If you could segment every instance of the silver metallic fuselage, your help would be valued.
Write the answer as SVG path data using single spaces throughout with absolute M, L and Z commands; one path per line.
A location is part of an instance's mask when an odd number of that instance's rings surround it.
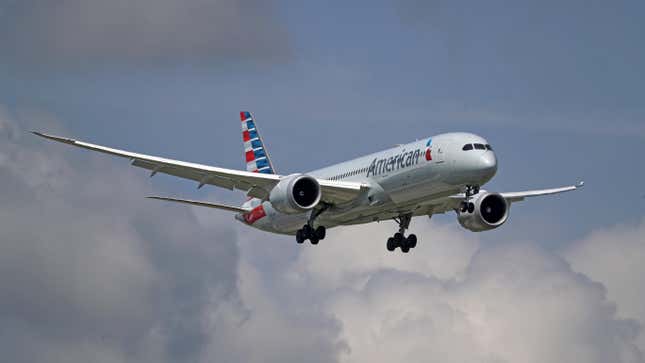
M 316 220 L 316 224 L 329 228 L 341 225 L 357 224 L 390 219 L 411 212 L 414 216 L 434 214 L 433 209 L 448 197 L 462 192 L 467 184 L 481 186 L 493 178 L 497 170 L 497 162 L 495 154 L 491 149 L 462 151 L 463 146 L 467 144 L 489 144 L 483 137 L 468 133 L 447 133 L 406 144 L 311 172 L 307 174 L 320 179 L 329 179 L 362 182 L 370 185 L 369 191 L 350 203 L 335 206 L 327 210 Z M 251 199 L 244 204 L 245 207 L 258 207 L 261 203 L 266 215 L 250 225 L 256 228 L 274 233 L 293 234 L 307 222 L 311 212 L 301 214 L 289 215 L 276 211 L 268 201 L 263 202 L 258 199 Z M 237 219 L 246 223 L 242 216 L 238 214 Z

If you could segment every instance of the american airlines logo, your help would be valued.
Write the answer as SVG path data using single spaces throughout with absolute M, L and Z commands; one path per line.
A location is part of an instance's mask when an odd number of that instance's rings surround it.
M 379 175 L 406 168 L 418 164 L 421 156 L 424 155 L 426 160 L 430 161 L 432 160 L 431 153 L 431 148 L 432 140 L 430 139 L 426 146 L 426 150 L 419 149 L 410 151 L 405 151 L 391 157 L 381 159 L 375 158 L 368 169 L 367 177 Z

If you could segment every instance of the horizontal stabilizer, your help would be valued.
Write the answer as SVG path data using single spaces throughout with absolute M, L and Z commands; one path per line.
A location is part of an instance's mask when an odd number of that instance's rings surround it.
M 154 196 L 150 196 L 146 198 L 165 201 L 175 202 L 192 205 L 211 208 L 224 210 L 233 212 L 244 213 L 250 212 L 252 210 L 249 208 L 244 208 L 226 205 L 207 202 L 188 200 L 172 198 Z

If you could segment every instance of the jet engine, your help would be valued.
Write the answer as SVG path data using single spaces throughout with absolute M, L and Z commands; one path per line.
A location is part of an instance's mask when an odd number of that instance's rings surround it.
M 311 176 L 300 174 L 294 174 L 284 178 L 274 187 L 270 193 L 269 200 L 274 208 L 281 213 L 290 214 L 296 214 L 308 211 L 316 207 L 320 201 L 321 197 L 321 188 L 317 180 Z
M 465 228 L 474 232 L 479 232 L 493 229 L 499 227 L 507 221 L 509 214 L 509 203 L 502 195 L 495 193 L 482 193 L 475 196 L 470 202 L 472 205 L 465 211 L 461 209 L 457 211 L 459 223 Z

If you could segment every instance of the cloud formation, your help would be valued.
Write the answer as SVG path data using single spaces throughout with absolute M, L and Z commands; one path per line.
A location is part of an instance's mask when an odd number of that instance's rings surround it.
M 264 298 L 266 291 L 254 268 L 239 259 L 237 231 L 229 214 L 165 204 L 143 199 L 144 195 L 152 194 L 143 173 L 106 157 L 69 149 L 31 136 L 25 130 L 35 129 L 54 130 L 67 135 L 55 120 L 40 113 L 29 112 L 29 117 L 15 116 L 0 106 L 0 232 L 0 350 L 11 362 L 217 362 L 332 362 L 345 347 L 338 337 L 340 328 L 335 320 L 317 311 L 295 312 L 285 308 L 281 301 L 272 302 Z
M 0 210 L 0 348 L 5 358 L 13 362 L 152 361 L 195 361 L 207 334 L 200 322 L 205 309 L 237 296 L 235 283 L 237 256 L 233 231 L 221 220 L 212 221 L 219 231 L 216 237 L 200 226 L 188 211 L 150 203 L 141 197 L 146 194 L 145 179 L 123 166 L 114 164 L 103 158 L 85 158 L 80 154 L 68 154 L 58 145 L 51 145 L 31 137 L 23 130 L 29 121 L 20 124 L 11 118 L 6 110 L 1 110 L 0 120 Z
M 505 243 L 492 246 L 480 245 L 471 235 L 452 227 L 414 221 L 413 229 L 425 238 L 406 262 L 384 251 L 382 239 L 394 226 L 350 228 L 337 234 L 333 230 L 320 251 L 307 250 L 303 252 L 288 274 L 300 277 L 296 282 L 320 289 L 317 294 L 324 311 L 337 319 L 342 327 L 341 337 L 349 349 L 340 355 L 341 362 L 386 362 L 390 361 L 457 362 L 559 362 L 579 360 L 590 362 L 643 362 L 643 355 L 635 343 L 641 327 L 639 321 L 617 317 L 615 303 L 607 298 L 605 287 L 583 275 L 574 272 L 565 260 L 533 243 Z
M 618 303 L 618 313 L 621 317 L 636 319 L 641 322 L 645 323 L 645 286 L 642 281 L 645 274 L 645 230 L 645 219 L 642 219 L 637 225 L 620 225 L 596 231 L 586 238 L 573 244 L 567 248 L 564 254 L 575 270 L 580 272 L 601 283 L 607 288 L 609 298 Z M 645 334 L 641 331 L 639 339 L 639 346 L 641 351 L 645 351 Z
M 182 62 L 199 62 L 203 60 L 249 60 L 267 62 L 284 60 L 289 53 L 287 35 L 273 3 L 255 0 L 117 0 L 113 1 L 91 0 L 67 0 L 59 3 L 44 0 L 12 1 L 0 6 L 0 41 L 3 45 L 3 59 L 20 64 L 72 66 L 81 66 L 90 64 L 155 62 L 162 64 Z

